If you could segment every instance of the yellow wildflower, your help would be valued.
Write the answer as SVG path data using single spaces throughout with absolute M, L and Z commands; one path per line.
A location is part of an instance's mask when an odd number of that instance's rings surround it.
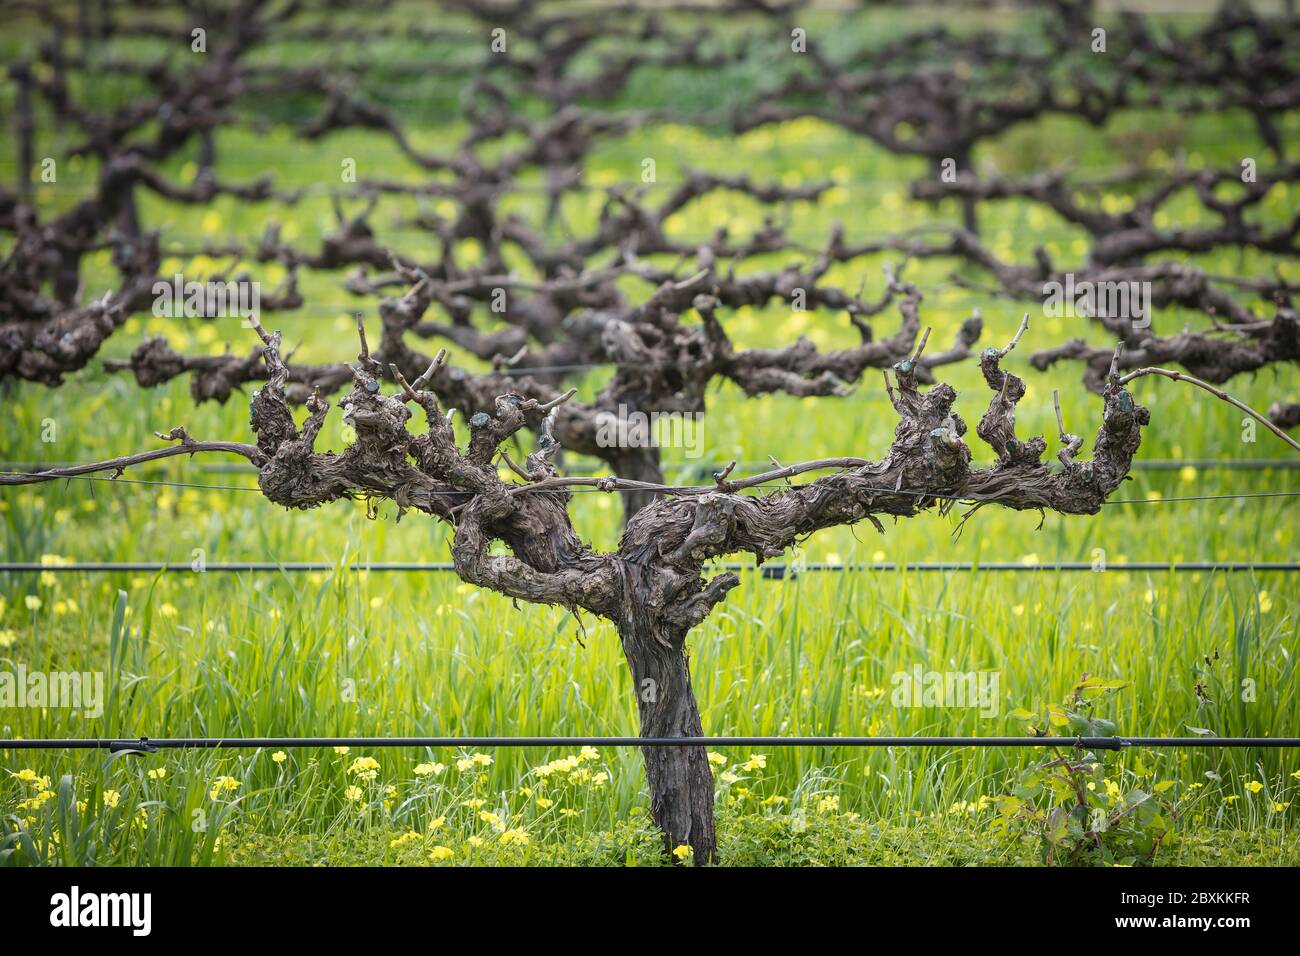
M 232 791 L 238 789 L 241 785 L 240 781 L 230 776 L 220 776 L 214 782 L 210 792 L 210 798 L 216 800 L 223 791 Z
M 530 835 L 522 828 L 512 828 L 502 832 L 498 842 L 503 846 L 513 844 L 528 845 L 530 841 Z
M 356 758 L 349 767 L 347 772 L 364 781 L 370 782 L 376 779 L 381 764 L 373 757 L 365 756 Z

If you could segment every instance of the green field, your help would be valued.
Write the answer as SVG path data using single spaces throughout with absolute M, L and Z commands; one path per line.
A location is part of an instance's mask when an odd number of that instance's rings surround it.
M 350 561 L 448 561 L 448 529 L 387 504 L 373 520 L 361 502 L 292 514 L 261 499 L 249 473 L 213 457 L 140 468 L 124 478 L 228 486 L 219 489 L 82 479 L 0 491 L 1 561 L 168 561 L 181 570 L 158 574 L 0 573 L 0 668 L 107 673 L 103 717 L 37 707 L 0 709 L 0 737 L 507 735 L 631 735 L 637 732 L 633 685 L 611 626 L 479 591 L 447 574 L 350 573 Z M 1190 467 L 1136 471 L 1114 504 L 1092 519 L 983 509 L 955 536 L 959 515 L 929 514 L 874 531 L 867 525 L 821 533 L 788 560 L 837 563 L 1008 562 L 1106 561 L 1104 573 L 859 571 L 764 581 L 754 572 L 692 636 L 691 667 L 707 733 L 722 735 L 1017 735 L 1025 728 L 1014 712 L 1060 703 L 1085 674 L 1123 684 L 1099 712 L 1126 735 L 1296 736 L 1300 731 L 1298 600 L 1290 575 L 1126 572 L 1125 562 L 1295 561 L 1299 526 L 1294 498 L 1169 501 L 1180 496 L 1292 490 L 1296 472 Z M 488 753 L 331 750 L 171 752 L 146 757 L 0 750 L 0 863 L 199 864 L 661 863 L 637 751 L 496 751 Z M 1033 754 L 1019 750 L 815 748 L 720 753 L 716 756 L 723 863 L 1011 864 L 1040 861 L 1039 840 L 1001 812 Z M 839 183 L 821 202 L 791 205 L 792 233 L 815 249 L 838 220 L 852 241 L 959 215 L 911 202 L 907 185 L 926 168 L 823 122 L 798 121 L 743 135 L 685 125 L 655 125 L 599 145 L 586 171 L 595 186 L 635 180 L 643 157 L 655 157 L 662 190 L 687 166 L 794 183 L 829 178 Z M 1300 864 L 1300 757 L 1283 750 L 1140 751 L 1104 756 L 1104 780 L 1158 796 L 1168 828 L 1154 859 L 1161 864 Z M 249 440 L 245 402 L 193 406 L 186 378 L 149 392 L 95 362 L 57 390 L 22 382 L 6 389 L 0 459 L 30 463 L 91 461 L 158 445 L 152 434 L 183 424 L 196 439 Z M 357 130 L 303 143 L 280 127 L 223 131 L 223 176 L 236 181 L 273 171 L 278 186 L 309 189 L 297 206 L 220 201 L 205 209 L 146 198 L 141 214 L 174 247 L 257 238 L 272 220 L 294 244 L 311 249 L 335 225 L 326 191 L 346 156 L 368 177 L 422 178 L 386 138 Z M 696 481 L 714 465 L 884 454 L 896 419 L 873 372 L 845 399 L 748 398 L 731 386 L 712 393 L 700 460 L 666 450 L 668 481 Z M 1101 132 L 1065 119 L 1032 124 L 981 148 L 976 160 L 1012 174 L 1067 155 L 1092 172 L 1116 167 L 1141 136 L 1147 162 L 1229 166 L 1261 149 L 1245 116 L 1128 115 Z M 1133 390 L 1152 413 L 1137 460 L 1281 458 L 1290 451 L 1264 431 L 1246 443 L 1240 413 L 1184 386 L 1145 378 Z M 1067 428 L 1091 437 L 1102 406 L 1070 364 L 1034 373 L 1026 356 L 1074 335 L 1107 342 L 1083 321 L 1035 314 L 1008 366 L 1028 380 L 1019 434 L 1056 436 L 1051 390 L 1059 388 Z M 263 317 L 302 361 L 335 361 L 353 356 L 352 311 L 373 315 L 376 301 L 349 296 L 340 273 L 303 272 L 304 310 Z M 911 262 L 905 276 L 926 291 L 921 317 L 944 348 L 974 307 L 984 314 L 984 345 L 1006 344 L 1024 308 L 948 284 L 956 260 Z M 985 238 L 996 251 L 1024 261 L 1040 243 L 1067 264 L 1077 258 L 1083 234 L 1028 202 L 984 207 Z M 926 671 L 996 671 L 997 716 L 966 707 L 895 707 L 890 678 L 919 665 Z M 824 348 L 857 342 L 846 316 L 775 307 L 726 317 L 738 345 L 785 345 L 802 333 Z M 171 320 L 140 314 L 99 355 L 124 358 L 144 336 L 164 333 L 178 350 L 247 352 L 255 336 L 237 320 Z M 673 217 L 673 235 L 702 238 L 722 224 L 746 236 L 766 212 L 747 198 L 717 194 Z M 418 147 L 442 150 L 463 130 L 436 85 L 404 89 Z M 385 198 L 371 221 L 383 240 L 419 257 L 438 253 L 430 235 L 393 222 L 416 211 L 414 200 Z M 599 547 L 617 543 L 621 512 L 616 495 L 574 495 L 576 527 Z M 1229 390 L 1258 409 L 1300 393 L 1300 371 L 1281 367 L 1231 382 Z M 632 83 L 629 105 L 708 101 L 709 82 L 650 75 Z M 208 561 L 333 562 L 333 573 L 188 571 L 196 550 Z M 58 183 L 37 190 L 42 209 L 65 208 L 94 183 L 94 168 L 69 162 Z M 940 369 L 959 394 L 958 411 L 973 424 L 988 401 L 976 364 Z M 826 280 L 878 296 L 887 255 L 836 266 Z M 1271 257 L 1235 251 L 1188 258 L 1224 274 L 1269 275 Z M 1297 206 L 1283 185 L 1255 212 L 1263 221 L 1287 222 Z M 590 229 L 602 196 L 565 206 L 574 232 Z M 1208 324 L 1201 314 L 1164 309 L 1154 320 L 1163 331 Z M 171 257 L 161 271 L 202 274 L 226 263 Z M 510 206 L 539 221 L 546 197 L 524 192 Z M 318 447 L 342 447 L 341 420 L 332 414 Z M 590 400 L 608 373 L 600 369 L 572 383 Z M 759 270 L 798 258 L 787 252 L 745 264 Z M 873 320 L 879 337 L 897 328 L 893 310 Z M 270 288 L 283 273 L 245 263 Z M 65 142 L 50 128 L 41 144 L 56 155 Z M 0 178 L 12 181 L 13 150 L 4 150 Z M 484 364 L 452 348 L 452 361 L 474 369 Z M 116 279 L 105 252 L 100 260 L 105 289 Z M 183 157 L 165 171 L 185 180 Z M 395 43 L 395 59 L 422 55 Z

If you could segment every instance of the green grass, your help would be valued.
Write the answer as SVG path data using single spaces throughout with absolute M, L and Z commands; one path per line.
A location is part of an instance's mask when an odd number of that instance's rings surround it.
M 836 529 L 811 539 L 796 558 L 850 562 L 952 560 L 1051 562 L 1106 557 L 1106 573 L 817 573 L 778 583 L 751 575 L 691 638 L 692 667 L 706 731 L 713 734 L 1018 734 L 1012 710 L 1060 701 L 1083 673 L 1126 682 L 1106 713 L 1125 735 L 1295 735 L 1300 727 L 1296 591 L 1289 577 L 1125 572 L 1124 561 L 1295 560 L 1297 507 L 1288 499 L 1116 505 L 1089 519 L 983 510 L 956 536 L 956 518 L 927 515 L 887 528 Z M 324 574 L 0 575 L 0 668 L 106 671 L 110 705 L 98 720 L 62 708 L 0 710 L 2 737 L 252 735 L 635 734 L 634 691 L 611 627 L 554 609 L 518 606 L 445 575 L 360 575 L 341 570 Z M 608 750 L 544 777 L 536 769 L 569 753 L 503 750 L 458 771 L 463 754 L 402 751 L 338 754 L 328 749 L 285 754 L 189 751 L 140 758 L 54 752 L 0 754 L 0 862 L 191 863 L 428 863 L 434 845 L 453 851 L 447 862 L 659 863 L 638 753 Z M 1039 860 L 1033 838 L 992 832 L 992 798 L 1008 792 L 1031 755 L 1017 751 L 822 748 L 721 754 L 719 801 L 723 858 L 732 863 L 1019 863 Z M 361 504 L 290 514 L 249 493 L 77 480 L 0 492 L 3 560 L 165 560 L 187 568 L 196 549 L 209 561 L 447 560 L 447 530 L 417 516 L 368 520 Z M 685 165 L 802 182 L 827 176 L 842 183 L 820 204 L 791 207 L 792 232 L 814 246 L 839 219 L 851 240 L 956 215 L 910 203 L 906 184 L 923 169 L 822 123 L 797 122 L 735 138 L 682 126 L 649 128 L 600 146 L 588 167 L 593 184 L 631 180 L 651 155 L 664 190 Z M 1174 829 L 1157 862 L 1296 865 L 1297 757 L 1284 751 L 1137 751 L 1107 758 L 1113 778 L 1148 789 L 1167 782 Z M 8 389 L 0 458 L 79 462 L 153 446 L 152 433 L 183 423 L 196 438 L 248 438 L 244 402 L 193 407 L 185 380 L 147 393 L 93 364 L 56 391 L 23 383 Z M 190 240 L 255 239 L 271 219 L 293 224 L 292 242 L 312 247 L 333 223 L 323 184 L 335 183 L 341 157 L 356 157 L 362 176 L 418 177 L 386 140 L 355 131 L 304 144 L 278 129 L 222 133 L 223 176 L 242 180 L 273 169 L 279 185 L 319 187 L 296 208 L 219 202 L 204 210 L 144 201 L 144 220 Z M 869 375 L 849 399 L 748 399 L 727 386 L 711 394 L 704 463 L 884 453 L 895 423 L 878 381 Z M 1102 134 L 1062 120 L 1018 128 L 977 157 L 1010 172 L 1071 156 L 1090 169 L 1116 165 L 1121 145 L 1141 131 L 1165 157 L 1183 147 L 1192 163 L 1232 165 L 1254 132 L 1242 116 L 1128 116 Z M 1286 453 L 1264 433 L 1247 444 L 1236 412 L 1173 383 L 1145 380 L 1134 391 L 1153 411 L 1139 458 L 1268 458 Z M 1011 362 L 1030 384 L 1019 410 L 1020 435 L 1053 434 L 1052 388 L 1060 388 L 1067 428 L 1092 435 L 1100 408 L 1069 365 L 1038 375 L 1022 359 L 1033 350 L 1076 335 L 1106 341 L 1080 322 L 1037 318 Z M 305 362 L 351 357 L 350 310 L 375 306 L 345 294 L 339 274 L 304 274 L 305 310 L 271 320 Z M 973 306 L 984 311 L 986 343 L 1003 344 L 1015 330 L 1022 307 L 943 286 L 955 262 L 913 263 L 907 275 L 928 290 L 922 314 L 945 344 Z M 963 708 L 895 708 L 890 676 L 919 664 L 926 670 L 999 672 L 998 716 Z M 1064 263 L 1078 262 L 1077 231 L 1025 203 L 987 207 L 983 224 L 993 248 L 1023 260 L 1041 243 Z M 1118 497 L 1141 499 L 1293 488 L 1292 472 L 1139 471 Z M 726 317 L 740 345 L 780 344 L 804 333 L 825 348 L 856 340 L 844 315 L 795 315 L 778 306 Z M 247 351 L 252 335 L 236 321 L 190 322 L 138 315 L 101 356 L 126 356 L 143 335 L 166 333 L 179 348 Z M 742 236 L 761 223 L 762 209 L 723 194 L 694 205 L 670 223 L 675 235 L 700 238 L 724 222 Z M 620 513 L 610 496 L 575 495 L 576 527 L 600 547 L 616 543 Z M 1231 390 L 1256 407 L 1296 395 L 1300 374 L 1282 367 L 1232 382 Z M 251 485 L 250 476 L 175 460 L 135 474 L 140 479 Z M 387 198 L 372 220 L 381 236 L 413 254 L 436 254 L 428 237 L 391 227 L 414 203 Z M 57 186 L 38 191 L 45 209 L 65 208 L 94 180 L 91 165 L 69 163 Z M 988 401 L 976 367 L 945 368 L 969 423 Z M 881 283 L 882 256 L 838 267 L 829 279 L 874 295 Z M 452 140 L 448 109 L 414 117 L 416 145 L 437 150 Z M 1233 253 L 1194 257 L 1217 271 L 1268 274 L 1268 257 Z M 686 81 L 639 76 L 629 96 L 650 102 Z M 1171 309 L 1156 315 L 1157 328 L 1204 327 L 1204 317 Z M 1256 215 L 1284 222 L 1295 202 L 1276 189 Z M 669 450 L 669 480 L 698 477 L 699 462 Z M 596 196 L 566 208 L 576 230 L 587 228 L 598 209 Z M 172 260 L 163 269 L 202 273 L 222 263 Z M 379 760 L 374 780 L 348 770 L 360 756 Z M 343 436 L 335 413 L 320 443 L 338 448 Z M 526 193 L 514 208 L 535 218 L 543 199 Z M 575 382 L 589 400 L 603 381 L 596 373 Z M 1175 224 L 1194 222 L 1193 204 L 1171 206 Z M 86 289 L 113 281 L 103 258 Z M 252 265 L 255 276 L 274 285 L 277 271 Z M 875 328 L 890 335 L 898 318 L 886 313 Z M 786 253 L 749 267 L 768 268 L 796 258 Z M 168 168 L 183 179 L 186 156 Z M 212 792 L 221 776 L 239 785 Z

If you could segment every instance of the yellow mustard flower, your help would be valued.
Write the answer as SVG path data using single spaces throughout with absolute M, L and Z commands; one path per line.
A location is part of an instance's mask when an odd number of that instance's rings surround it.
M 502 832 L 498 842 L 503 846 L 513 844 L 524 845 L 528 845 L 530 841 L 530 836 L 526 830 L 522 828 L 511 828 Z
M 241 785 L 240 781 L 232 777 L 223 775 L 216 778 L 210 791 L 210 799 L 216 800 L 224 791 L 232 791 L 238 789 Z
M 381 765 L 375 758 L 368 756 L 356 758 L 349 767 L 347 772 L 364 781 L 375 781 Z

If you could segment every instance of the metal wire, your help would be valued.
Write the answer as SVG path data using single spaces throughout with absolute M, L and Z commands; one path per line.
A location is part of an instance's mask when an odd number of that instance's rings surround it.
M 164 749 L 285 749 L 345 746 L 363 748 L 531 748 L 593 746 L 620 747 L 666 747 L 699 746 L 724 748 L 749 747 L 918 747 L 973 748 L 1068 747 L 1117 751 L 1134 747 L 1182 749 L 1203 748 L 1300 748 L 1300 738 L 1218 737 L 964 737 L 781 736 L 617 737 L 569 736 L 538 737 L 485 736 L 479 737 L 269 737 L 90 739 L 86 738 L 14 740 L 0 740 L 0 750 L 88 749 L 149 754 Z
M 1211 500 L 1240 499 L 1284 497 L 1292 497 L 1300 495 L 1300 491 L 1285 491 L 1281 492 L 1265 492 L 1222 494 L 1135 499 L 1111 499 L 1103 501 L 1102 505 L 1137 504 L 1154 504 L 1176 502 Z
M 1232 493 L 1152 498 L 1122 499 L 1104 500 L 1102 505 L 1141 504 L 1159 504 L 1173 502 L 1289 497 L 1300 496 L 1300 490 L 1289 491 Z M 261 492 L 256 486 L 237 486 L 107 477 L 90 475 L 53 476 L 50 481 L 83 480 L 226 491 Z M 666 494 L 698 493 L 716 490 L 714 485 L 663 485 L 648 489 L 631 487 L 621 488 L 616 486 L 608 491 L 602 488 L 578 486 L 563 488 L 528 489 L 530 494 L 540 493 L 561 494 L 585 493 L 608 494 L 622 490 L 648 490 Z M 960 502 L 997 501 L 988 496 L 939 492 L 923 489 L 881 488 L 865 487 L 861 490 L 883 494 L 895 494 Z M 473 494 L 465 491 L 449 490 L 444 492 L 430 491 L 431 496 L 437 494 L 455 497 Z M 8 471 L 0 474 L 17 475 L 22 472 Z M 516 485 L 520 489 L 526 489 L 527 485 Z M 801 487 L 796 484 L 785 487 Z
M 931 572 L 1082 572 L 1197 572 L 1252 573 L 1300 571 L 1300 562 L 1131 562 L 1111 564 L 1101 567 L 1089 562 L 1022 563 L 1018 562 L 910 562 L 771 564 L 760 566 L 732 562 L 709 565 L 711 569 L 740 572 L 758 570 L 765 579 L 795 578 L 802 572 L 908 571 Z M 73 562 L 61 564 L 45 564 L 33 562 L 0 562 L 0 572 L 17 573 L 51 572 L 55 573 L 152 572 L 198 573 L 221 572 L 327 572 L 338 570 L 353 572 L 454 572 L 454 564 L 447 562 L 362 562 L 343 565 L 327 562 L 212 562 L 204 564 L 203 571 L 196 571 L 187 559 L 174 562 Z
M 1288 459 L 1227 459 L 1150 459 L 1131 462 L 1131 470 L 1173 471 L 1189 466 L 1200 470 L 1234 470 L 1255 471 L 1300 469 L 1300 457 Z M 0 473 L 10 474 L 36 472 L 51 469 L 74 467 L 84 463 L 72 461 L 0 461 Z M 185 470 L 203 473 L 222 473 L 257 474 L 257 469 L 250 464 L 230 463 L 200 463 L 190 462 Z M 708 462 L 664 462 L 665 468 L 691 470 L 710 473 L 726 466 L 726 461 Z M 575 474 L 592 474 L 599 466 L 576 462 L 566 464 L 566 471 Z M 737 469 L 770 468 L 768 461 L 737 461 Z M 138 470 L 167 467 L 157 461 L 133 466 Z

